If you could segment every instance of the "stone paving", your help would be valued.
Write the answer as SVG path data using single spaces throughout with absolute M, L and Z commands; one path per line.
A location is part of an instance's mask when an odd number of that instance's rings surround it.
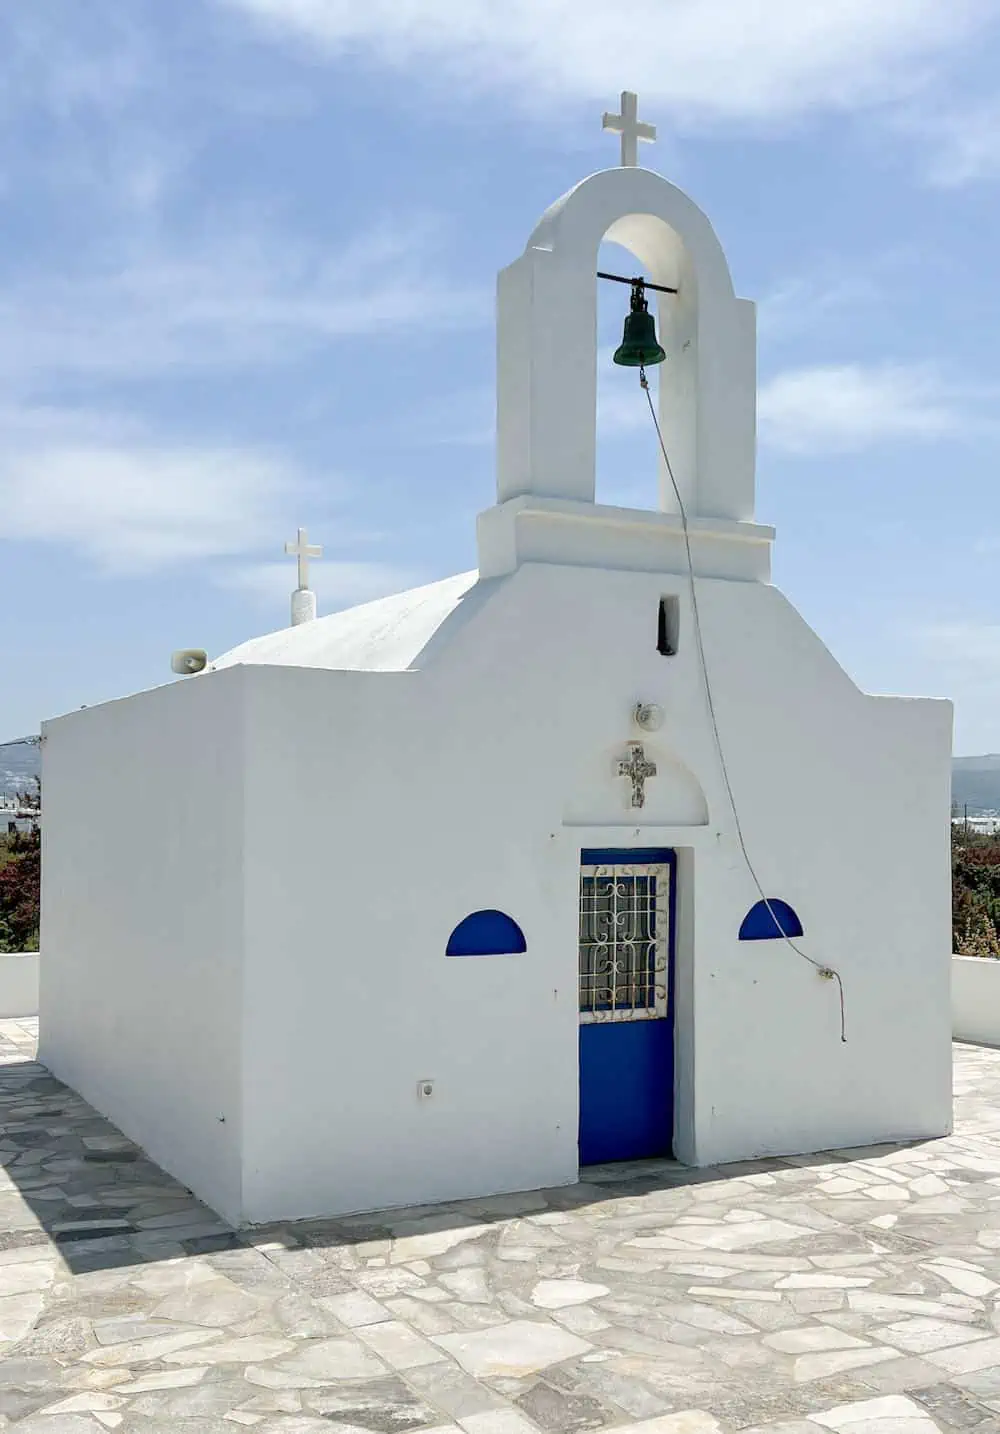
M 34 1060 L 32 1023 L 0 1022 L 0 1428 L 30 1434 L 227 1434 L 242 1426 L 267 1434 L 564 1434 L 605 1429 L 636 1434 L 963 1434 L 1000 1432 L 1000 1051 L 956 1046 L 957 1135 L 947 1140 L 692 1171 L 664 1162 L 591 1170 L 577 1187 L 234 1233 Z

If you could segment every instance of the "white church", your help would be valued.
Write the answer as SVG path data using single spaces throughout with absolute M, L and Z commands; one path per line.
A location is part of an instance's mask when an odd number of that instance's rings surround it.
M 478 570 L 324 618 L 300 592 L 293 625 L 216 657 L 198 675 L 46 723 L 40 1059 L 233 1224 L 343 1213 L 573 1183 L 582 1165 L 668 1156 L 691 1166 L 943 1135 L 951 1125 L 949 807 L 951 712 L 949 703 L 861 693 L 769 577 L 774 529 L 755 520 L 755 306 L 735 295 L 725 256 L 705 215 L 673 184 L 636 164 L 636 139 L 650 137 L 629 94 L 606 125 L 622 133 L 622 165 L 588 176 L 548 209 L 497 284 L 497 502 L 478 518 Z M 647 301 L 664 351 L 655 409 L 664 451 L 656 512 L 595 503 L 596 302 L 601 241 L 625 246 L 646 283 L 619 290 L 633 305 L 625 361 L 655 363 Z

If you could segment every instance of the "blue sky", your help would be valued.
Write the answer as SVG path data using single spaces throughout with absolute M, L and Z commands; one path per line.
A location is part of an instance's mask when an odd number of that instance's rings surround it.
M 318 0 L 32 0 L 0 14 L 0 568 L 4 581 L 0 738 L 36 730 L 40 718 L 168 679 L 170 650 L 191 644 L 215 652 L 284 623 L 295 566 L 280 551 L 299 523 L 326 547 L 314 579 L 322 612 L 474 566 L 474 514 L 493 501 L 493 300 L 496 271 L 519 253 L 541 210 L 583 175 L 617 161 L 617 140 L 601 133 L 600 114 L 632 87 L 661 138 L 640 157 L 688 190 L 715 222 L 740 293 L 759 302 L 761 375 L 757 518 L 778 526 L 774 576 L 859 684 L 872 691 L 953 696 L 957 752 L 1000 750 L 1000 264 L 996 255 L 1000 210 L 1000 0 L 648 0 L 625 7 L 599 0 Z M 601 381 L 599 498 L 654 506 L 655 454 L 618 373 Z M 620 323 L 621 295 L 601 293 L 602 343 Z

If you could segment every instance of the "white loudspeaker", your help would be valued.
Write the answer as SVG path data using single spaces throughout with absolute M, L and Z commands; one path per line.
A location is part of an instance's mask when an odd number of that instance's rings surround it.
M 635 706 L 633 713 L 633 720 L 643 731 L 656 731 L 662 727 L 665 717 L 664 709 L 656 704 L 640 703 Z
M 177 675 L 193 675 L 203 671 L 208 662 L 207 653 L 200 649 L 185 649 L 176 651 L 171 655 L 171 670 Z

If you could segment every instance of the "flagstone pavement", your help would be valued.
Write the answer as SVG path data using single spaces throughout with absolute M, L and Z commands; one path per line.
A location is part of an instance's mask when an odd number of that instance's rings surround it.
M 956 1046 L 957 1134 L 945 1140 L 692 1171 L 664 1162 L 594 1169 L 574 1187 L 321 1222 L 315 1221 L 233 1232 L 34 1060 L 34 1024 L 0 1021 L 0 1429 L 36 1434 L 228 1434 L 242 1426 L 267 1434 L 561 1434 L 608 1429 L 620 1434 L 899 1434 L 1000 1433 L 1000 1051 Z

